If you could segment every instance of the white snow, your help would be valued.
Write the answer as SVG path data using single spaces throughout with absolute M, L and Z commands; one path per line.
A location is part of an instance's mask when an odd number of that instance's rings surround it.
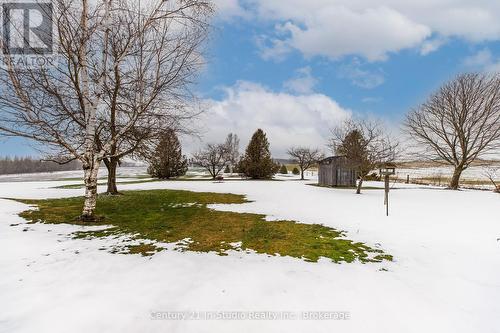
M 240 205 L 213 205 L 215 209 L 266 214 L 268 220 L 291 219 L 306 223 L 321 223 L 347 232 L 347 237 L 377 247 L 394 256 L 395 261 L 376 264 L 335 264 L 327 260 L 311 263 L 287 257 L 273 257 L 236 251 L 225 257 L 207 253 L 164 251 L 151 257 L 113 254 L 98 249 L 114 244 L 114 239 L 70 239 L 68 233 L 86 228 L 69 225 L 26 224 L 16 214 L 28 206 L 0 198 L 0 332 L 336 332 L 500 332 L 500 195 L 482 191 L 450 191 L 431 187 L 396 184 L 390 194 L 391 216 L 385 217 L 382 190 L 366 190 L 363 195 L 355 195 L 352 190 L 320 188 L 294 179 L 286 181 L 179 181 L 121 185 L 120 190 L 165 188 L 245 194 L 251 202 Z M 166 320 L 167 315 L 180 317 L 179 311 L 191 311 L 201 315 L 208 311 L 241 311 L 246 316 L 284 311 L 296 314 L 307 311 L 348 312 L 349 320 Z M 19 198 L 50 198 L 80 195 L 83 189 L 53 189 L 70 181 L 0 183 L 0 197 Z

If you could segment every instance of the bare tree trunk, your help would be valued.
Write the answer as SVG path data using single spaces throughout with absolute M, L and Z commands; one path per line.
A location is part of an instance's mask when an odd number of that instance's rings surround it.
M 84 165 L 84 171 L 85 193 L 85 198 L 83 210 L 80 219 L 86 222 L 95 221 L 95 211 L 97 199 L 97 183 L 98 171 L 100 163 L 98 160 L 94 160 L 92 163 Z
M 449 188 L 453 190 L 457 190 L 459 187 L 459 183 L 461 175 L 464 169 L 463 166 L 459 165 L 455 167 L 453 175 L 450 183 Z
M 306 179 L 304 177 L 304 171 L 301 167 L 301 180 L 302 180 Z
M 111 195 L 116 195 L 120 194 L 118 191 L 116 181 L 116 172 L 118 164 L 118 159 L 114 157 L 109 158 L 111 159 L 104 159 L 104 162 L 106 166 L 108 172 L 107 181 L 107 189 L 106 194 Z
M 356 194 L 361 194 L 361 191 L 363 182 L 363 178 L 360 178 L 358 182 L 356 190 Z
M 96 154 L 94 143 L 96 128 L 96 108 L 90 101 L 90 80 L 88 70 L 86 41 L 82 46 L 80 51 L 79 58 L 81 69 L 83 102 L 85 113 L 85 152 L 84 157 L 85 161 L 84 166 L 85 200 L 81 216 L 81 221 L 93 221 L 95 218 L 94 214 L 97 198 L 97 174 L 100 162 L 99 160 L 95 158 Z M 88 37 L 88 25 L 87 21 L 88 9 L 88 0 L 83 0 L 80 26 L 84 32 L 84 38 Z

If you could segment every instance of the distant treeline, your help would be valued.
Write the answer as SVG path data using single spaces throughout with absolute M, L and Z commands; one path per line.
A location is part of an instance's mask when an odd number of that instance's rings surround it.
M 48 172 L 61 171 L 76 170 L 81 169 L 81 165 L 79 161 L 73 161 L 66 164 L 61 165 L 54 162 L 40 160 L 40 158 L 26 157 L 0 157 L 0 174 L 10 174 L 29 173 Z

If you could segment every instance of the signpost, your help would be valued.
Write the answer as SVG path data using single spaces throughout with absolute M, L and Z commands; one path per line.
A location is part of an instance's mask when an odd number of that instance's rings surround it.
M 385 187 L 384 204 L 386 207 L 386 216 L 390 215 L 389 214 L 389 183 L 390 175 L 394 175 L 395 173 L 395 165 L 389 163 L 385 165 L 379 170 L 381 177 L 383 176 L 384 178 Z

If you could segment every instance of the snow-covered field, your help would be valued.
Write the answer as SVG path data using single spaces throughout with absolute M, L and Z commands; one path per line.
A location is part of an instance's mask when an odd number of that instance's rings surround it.
M 214 205 L 215 209 L 266 214 L 269 219 L 291 219 L 306 223 L 320 223 L 347 231 L 347 237 L 380 247 L 395 258 L 394 262 L 375 264 L 335 264 L 324 260 L 317 263 L 308 263 L 301 260 L 235 252 L 225 257 L 204 253 L 164 251 L 151 257 L 112 254 L 98 249 L 116 240 L 73 240 L 67 234 L 82 228 L 69 225 L 27 225 L 16 214 L 28 206 L 0 198 L 0 332 L 329 332 L 500 332 L 500 195 L 488 192 L 467 190 L 455 192 L 431 187 L 395 184 L 391 194 L 391 216 L 385 217 L 382 190 L 368 190 L 358 197 L 352 190 L 320 188 L 288 177 L 289 181 L 229 181 L 221 183 L 198 181 L 155 182 L 120 186 L 122 190 L 164 188 L 244 194 L 253 202 L 240 205 Z M 82 189 L 55 189 L 50 187 L 73 183 L 49 180 L 40 182 L 0 182 L 0 197 L 21 198 L 48 198 L 82 195 Z M 312 317 L 337 312 L 350 315 L 348 320 L 248 320 L 258 315 L 300 317 L 306 312 Z M 179 312 L 213 316 L 212 320 L 179 320 Z M 219 315 L 241 318 L 231 320 L 217 320 Z
M 77 179 L 83 177 L 83 170 L 75 170 L 73 171 L 64 171 L 52 172 L 40 173 L 20 174 L 16 174 L 0 175 L 0 182 L 15 182 L 38 181 L 49 181 L 58 180 Z M 146 167 L 122 167 L 117 169 L 117 177 L 122 178 L 130 177 L 141 176 L 146 174 Z M 102 167 L 99 172 L 99 178 L 103 178 L 107 177 L 107 169 L 104 167 Z M 80 183 L 83 181 L 76 181 Z
M 412 182 L 417 182 L 422 180 L 427 181 L 431 177 L 434 185 L 438 185 L 440 180 L 442 186 L 446 186 L 453 173 L 453 167 L 449 166 L 439 166 L 435 167 L 426 167 L 404 168 L 396 168 L 396 177 L 401 181 L 406 180 L 407 176 L 409 176 Z M 498 162 L 489 166 L 472 166 L 465 170 L 461 176 L 462 183 L 473 182 L 478 182 L 473 186 L 470 184 L 464 184 L 468 187 L 472 187 L 482 189 L 493 189 L 494 187 L 489 178 L 488 172 L 490 167 L 499 167 Z M 500 171 L 493 177 L 495 181 L 500 182 Z

